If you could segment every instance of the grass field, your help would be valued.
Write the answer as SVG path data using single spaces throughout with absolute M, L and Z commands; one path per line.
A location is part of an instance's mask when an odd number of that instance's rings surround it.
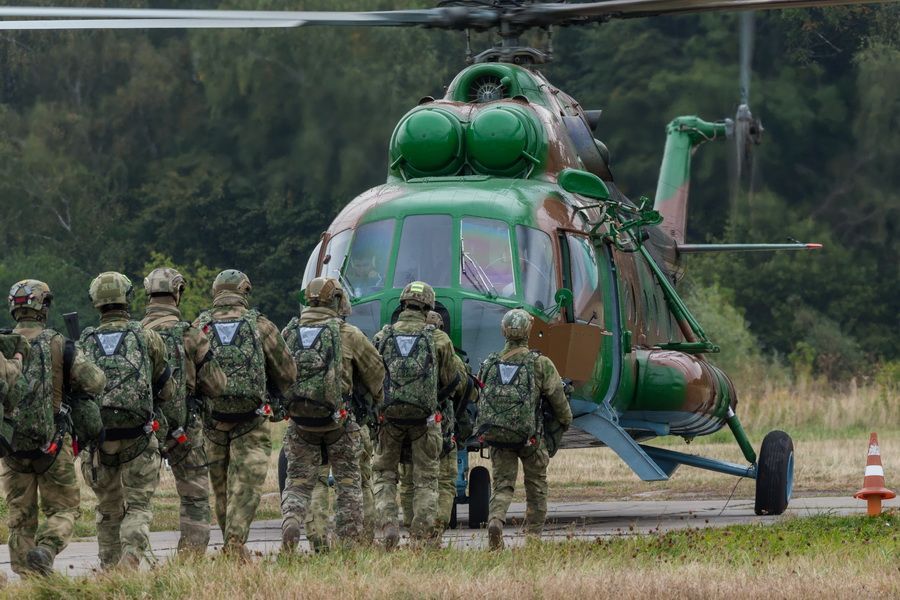
M 533 542 L 523 547 L 494 553 L 448 549 L 417 552 L 405 549 L 390 554 L 370 549 L 286 558 L 271 556 L 240 567 L 218 555 L 191 561 L 174 561 L 148 573 L 113 573 L 85 580 L 63 577 L 15 583 L 0 593 L 5 598 L 177 598 L 218 599 L 234 597 L 257 598 L 568 598 L 760 598 L 896 598 L 900 593 L 900 515 L 893 513 L 874 519 L 863 517 L 833 517 L 793 518 L 771 526 L 753 525 L 704 530 L 697 529 L 642 537 L 557 543 Z

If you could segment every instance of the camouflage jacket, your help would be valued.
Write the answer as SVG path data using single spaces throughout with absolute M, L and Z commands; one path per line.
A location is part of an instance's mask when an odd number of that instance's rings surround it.
M 355 388 L 370 394 L 376 412 L 383 402 L 384 365 L 380 355 L 368 338 L 355 326 L 342 321 L 340 325 L 342 359 L 342 393 L 348 397 Z M 305 307 L 299 318 L 300 325 L 310 325 L 317 324 L 339 317 L 336 311 L 322 307 Z M 281 334 L 286 335 L 287 327 Z
M 539 387 L 541 395 L 552 411 L 554 417 L 564 429 L 570 425 L 573 419 L 570 406 L 565 394 L 561 378 L 553 362 L 545 356 L 539 355 L 534 365 L 535 377 L 535 383 Z M 529 349 L 526 341 L 520 342 L 507 342 L 500 354 L 504 360 L 512 359 L 515 355 L 528 353 Z M 483 379 L 484 373 L 479 372 L 479 379 Z
M 184 365 L 187 393 L 190 397 L 196 393 L 209 397 L 217 397 L 225 391 L 226 376 L 216 361 L 214 356 L 207 358 L 210 348 L 209 340 L 195 327 L 191 326 L 184 330 L 183 341 L 185 357 Z M 183 321 L 180 311 L 176 306 L 158 302 L 157 299 L 152 299 L 147 307 L 145 316 L 141 323 L 144 328 L 156 331 L 168 329 Z
M 283 395 L 297 377 L 297 370 L 293 357 L 289 351 L 281 334 L 275 325 L 261 314 L 257 320 L 257 326 L 261 340 L 266 367 L 266 374 L 267 386 L 276 388 Z M 214 320 L 238 319 L 249 310 L 247 300 L 238 294 L 230 293 L 221 293 L 214 299 L 213 306 L 209 311 Z M 198 326 L 198 321 L 194 321 L 194 326 Z
M 69 385 L 72 393 L 96 396 L 103 392 L 106 384 L 106 377 L 103 371 L 86 358 L 82 351 L 76 348 L 71 370 Z M 51 359 L 53 378 L 53 395 L 52 400 L 54 412 L 58 412 L 63 401 L 64 384 L 63 379 L 63 359 L 65 347 L 65 338 L 57 332 L 50 330 L 52 334 L 50 342 Z M 30 341 L 45 331 L 45 326 L 42 322 L 34 320 L 22 320 L 17 325 L 14 332 L 21 335 Z

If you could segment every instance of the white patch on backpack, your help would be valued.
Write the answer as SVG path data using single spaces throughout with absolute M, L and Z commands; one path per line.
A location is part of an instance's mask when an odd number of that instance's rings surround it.
M 115 354 L 126 332 L 117 332 L 115 333 L 98 333 L 96 334 L 102 350 L 107 357 Z
M 416 335 L 399 335 L 395 336 L 395 343 L 398 350 L 404 358 L 407 358 L 415 345 L 420 336 Z
M 500 363 L 499 368 L 500 377 L 502 385 L 509 385 L 519 372 L 521 365 L 513 364 L 506 364 Z
M 232 322 L 214 323 L 213 326 L 215 329 L 219 341 L 224 345 L 231 345 L 238 330 L 241 324 L 241 320 L 236 322 Z
M 298 327 L 298 333 L 302 347 L 305 349 L 309 349 L 314 345 L 324 329 L 324 327 L 302 327 Z

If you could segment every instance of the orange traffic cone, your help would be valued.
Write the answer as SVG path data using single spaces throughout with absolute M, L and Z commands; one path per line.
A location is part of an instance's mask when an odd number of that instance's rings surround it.
M 882 508 L 882 500 L 895 498 L 896 494 L 885 487 L 884 474 L 878 442 L 877 433 L 872 432 L 870 438 L 867 455 L 867 463 L 865 471 L 864 487 L 855 494 L 855 498 L 867 500 L 867 515 L 872 516 L 880 515 Z

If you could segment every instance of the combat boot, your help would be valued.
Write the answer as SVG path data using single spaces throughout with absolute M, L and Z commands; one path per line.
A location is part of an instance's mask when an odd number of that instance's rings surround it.
M 38 546 L 29 550 L 26 555 L 26 562 L 28 569 L 39 575 L 48 576 L 53 573 L 53 553 L 48 549 L 42 546 Z
M 384 526 L 383 529 L 383 543 L 385 550 L 392 551 L 398 546 L 400 536 L 399 527 L 395 524 L 391 523 Z
M 237 560 L 244 563 L 248 563 L 251 562 L 251 556 L 249 551 L 243 543 L 233 539 L 229 539 L 222 548 L 222 553 L 228 558 Z
M 488 525 L 489 547 L 492 550 L 499 550 L 504 548 L 503 531 L 503 522 L 500 520 L 495 518 L 490 520 Z
M 124 553 L 116 565 L 117 569 L 132 571 L 130 570 L 139 570 L 141 562 L 141 559 L 137 555 L 129 553 Z
M 293 516 L 288 516 L 284 518 L 282 525 L 282 544 L 281 551 L 285 553 L 290 553 L 294 551 L 298 545 L 301 533 L 301 525 L 298 519 Z

